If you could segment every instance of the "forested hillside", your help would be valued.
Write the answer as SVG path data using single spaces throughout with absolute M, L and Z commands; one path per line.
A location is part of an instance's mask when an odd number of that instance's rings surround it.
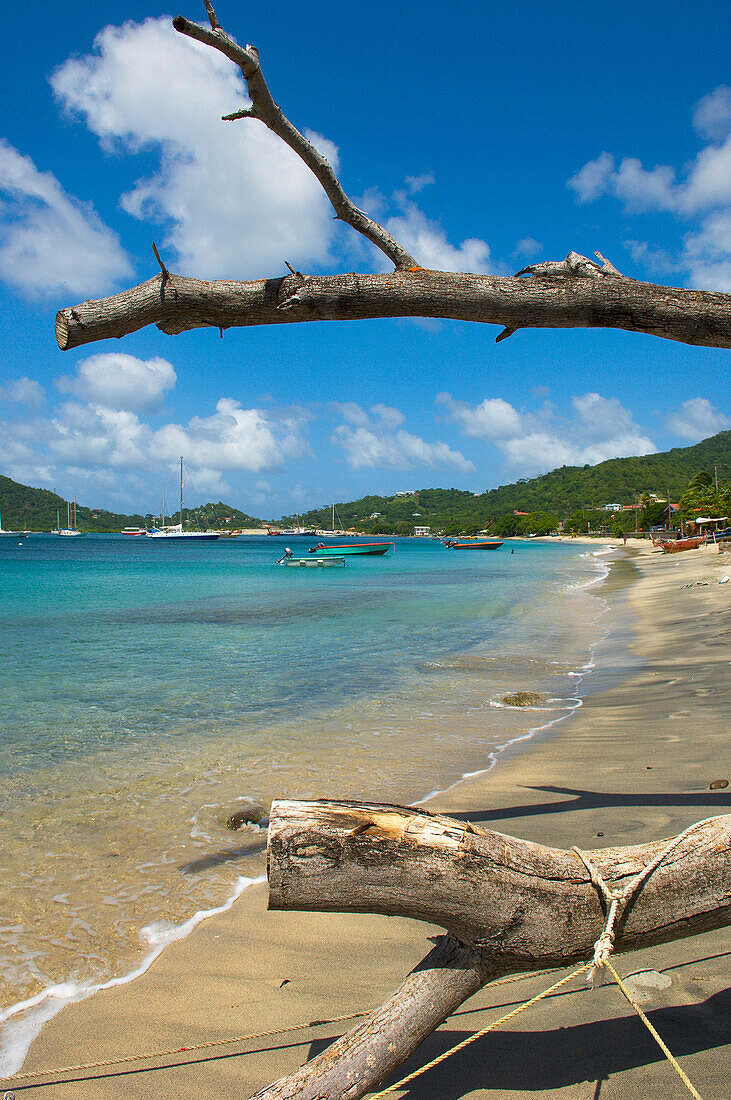
M 31 488 L 0 474 L 0 507 L 3 528 L 37 531 L 48 531 L 55 527 L 58 515 L 64 527 L 67 521 L 67 505 L 71 503 L 71 513 L 73 522 L 73 504 L 50 490 Z M 190 509 L 184 509 L 185 528 L 258 527 L 261 521 L 221 501 Z M 102 509 L 94 509 L 77 504 L 77 521 L 80 529 L 90 532 L 119 532 L 126 526 L 145 526 L 158 517 L 138 514 L 118 514 Z M 180 516 L 177 512 L 173 518 L 168 513 L 167 522 L 177 522 Z
M 630 504 L 644 493 L 652 493 L 677 502 L 696 473 L 703 469 L 713 475 L 716 466 L 719 480 L 728 481 L 731 477 L 731 431 L 724 431 L 693 446 L 647 456 L 611 459 L 594 466 L 563 467 L 532 479 L 525 479 L 479 494 L 453 489 L 423 489 L 407 495 L 365 497 L 357 501 L 337 504 L 336 527 L 355 527 L 376 533 L 401 530 L 416 525 L 430 526 L 448 532 L 455 530 L 480 530 L 502 516 L 518 511 L 529 513 L 541 512 L 552 513 L 562 520 L 583 507 L 590 511 L 611 503 Z M 331 506 L 327 505 L 299 516 L 299 522 L 309 527 L 327 528 L 331 526 Z M 283 523 L 294 522 L 294 517 L 283 517 Z

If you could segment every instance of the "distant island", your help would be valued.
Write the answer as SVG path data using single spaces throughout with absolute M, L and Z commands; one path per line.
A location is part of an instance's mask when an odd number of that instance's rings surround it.
M 715 488 L 716 477 L 722 492 L 716 500 L 711 490 L 692 499 L 725 508 L 731 474 L 731 431 L 723 431 L 695 445 L 646 456 L 610 459 L 593 466 L 565 466 L 534 478 L 525 479 L 477 494 L 462 490 L 433 488 L 403 491 L 390 496 L 369 495 L 353 502 L 337 503 L 336 526 L 341 529 L 353 529 L 370 534 L 414 534 L 415 528 L 429 534 L 473 533 L 484 530 L 500 535 L 548 533 L 561 523 L 566 531 L 609 529 L 616 534 L 669 519 L 668 502 L 678 504 L 696 475 L 701 475 L 699 489 Z M 0 474 L 0 500 L 4 527 L 45 532 L 56 526 L 57 513 L 64 519 L 68 501 L 51 491 L 26 486 Z M 205 529 L 265 529 L 269 526 L 328 530 L 332 524 L 332 504 L 276 520 L 261 520 L 221 501 L 183 510 L 184 526 Z M 149 526 L 158 518 L 150 513 L 125 515 L 77 504 L 78 525 L 90 533 L 116 533 L 128 526 Z

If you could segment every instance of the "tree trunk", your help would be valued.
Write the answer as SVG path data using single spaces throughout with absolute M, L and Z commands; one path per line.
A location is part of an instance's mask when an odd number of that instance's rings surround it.
M 444 936 L 387 1001 L 358 1025 L 297 1071 L 257 1093 L 256 1100 L 287 1100 L 293 1096 L 301 1100 L 355 1100 L 376 1088 L 408 1058 L 430 1034 L 468 998 L 499 973 L 497 966 L 490 961 L 489 953 L 464 946 L 451 936 Z
M 388 805 L 322 801 L 281 801 L 272 804 L 268 843 L 269 907 L 275 909 L 376 913 L 407 916 L 439 925 L 449 932 L 384 1005 L 304 1067 L 256 1094 L 258 1099 L 355 1100 L 379 1086 L 459 1004 L 497 974 L 563 966 L 589 960 L 604 925 L 603 906 L 577 853 L 549 848 L 420 810 Z M 679 842 L 652 873 L 615 928 L 619 949 L 632 950 L 731 924 L 731 820 L 730 816 L 705 822 Z M 584 853 L 611 889 L 620 889 L 665 848 L 666 841 Z

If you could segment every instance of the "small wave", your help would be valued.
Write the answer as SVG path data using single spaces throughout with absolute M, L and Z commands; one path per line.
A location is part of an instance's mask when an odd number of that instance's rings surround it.
M 140 931 L 141 942 L 152 948 L 137 968 L 126 974 L 97 984 L 58 983 L 48 987 L 39 993 L 0 1012 L 0 1025 L 4 1025 L 0 1053 L 0 1078 L 10 1077 L 21 1069 L 33 1040 L 44 1025 L 66 1006 L 86 999 L 99 991 L 125 984 L 142 975 L 159 956 L 168 944 L 183 939 L 203 920 L 229 910 L 246 889 L 266 881 L 266 875 L 252 878 L 241 876 L 235 881 L 232 895 L 220 906 L 197 912 L 181 924 L 163 921 L 154 922 Z

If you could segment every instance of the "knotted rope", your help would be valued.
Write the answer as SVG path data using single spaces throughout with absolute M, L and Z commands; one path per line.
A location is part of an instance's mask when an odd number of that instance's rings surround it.
M 585 854 L 575 845 L 571 850 L 577 854 L 588 871 L 590 879 L 602 898 L 606 911 L 605 927 L 594 945 L 593 964 L 586 979 L 591 985 L 595 985 L 602 970 L 606 967 L 614 949 L 616 923 L 622 918 L 638 892 L 645 882 L 673 849 L 698 828 L 719 819 L 715 816 L 694 823 L 668 842 L 658 854 L 622 888 L 613 889 L 607 884 L 599 870 Z

